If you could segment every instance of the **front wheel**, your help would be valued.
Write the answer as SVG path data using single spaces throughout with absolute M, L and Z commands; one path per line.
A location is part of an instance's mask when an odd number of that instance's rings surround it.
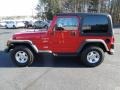
M 13 25 L 13 29 L 16 29 L 16 27 L 17 26 Z
M 33 63 L 34 57 L 32 51 L 28 48 L 24 46 L 18 46 L 14 48 L 11 52 L 11 57 L 14 64 L 20 67 L 24 67 L 29 65 Z
M 104 52 L 101 48 L 97 47 L 89 47 L 84 50 L 83 51 L 81 55 L 81 60 L 83 63 L 85 65 L 89 67 L 94 67 L 99 65 L 103 62 L 104 58 Z

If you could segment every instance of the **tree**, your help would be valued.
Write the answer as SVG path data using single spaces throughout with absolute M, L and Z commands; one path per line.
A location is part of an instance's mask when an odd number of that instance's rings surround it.
M 53 16 L 54 14 L 55 16 L 55 14 L 60 12 L 59 1 L 60 0 L 39 0 L 39 3 L 37 7 L 38 15 L 40 14 L 40 16 L 44 16 L 45 17 L 49 20 L 51 20 Z M 44 8 L 42 11 L 41 13 L 41 8 Z
M 36 9 L 38 11 L 37 16 L 43 18 L 43 19 L 47 19 L 51 20 L 53 16 L 57 13 L 61 13 L 72 12 L 76 13 L 77 12 L 85 12 L 98 13 L 96 12 L 101 13 L 109 13 L 111 14 L 113 18 L 113 22 L 116 23 L 120 23 L 120 0 L 39 0 L 39 3 Z

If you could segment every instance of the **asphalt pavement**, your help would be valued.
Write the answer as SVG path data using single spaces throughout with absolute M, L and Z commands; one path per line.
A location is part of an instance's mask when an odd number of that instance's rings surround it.
M 29 67 L 22 67 L 24 68 L 17 67 L 13 64 L 11 59 L 9 53 L 5 53 L 4 50 L 5 49 L 7 40 L 15 33 L 19 31 L 21 31 L 24 29 L 0 29 L 0 90 L 120 90 L 120 46 L 119 39 L 117 39 L 115 46 L 115 55 L 113 55 L 111 56 L 106 54 L 105 60 L 104 61 L 100 66 L 93 68 L 89 68 L 85 67 L 81 64 L 78 62 L 77 58 L 73 57 L 59 57 L 55 58 L 51 55 L 47 54 L 42 57 L 39 58 L 39 60 L 34 62 L 34 64 Z M 115 32 L 115 36 L 116 38 L 120 37 L 120 30 L 119 28 L 114 30 Z

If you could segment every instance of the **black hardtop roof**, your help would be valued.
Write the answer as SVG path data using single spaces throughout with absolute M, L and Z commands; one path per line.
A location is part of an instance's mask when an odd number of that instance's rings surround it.
M 101 15 L 106 16 L 110 16 L 110 14 L 104 13 L 60 13 L 56 15 L 59 16 L 81 16 L 94 15 Z

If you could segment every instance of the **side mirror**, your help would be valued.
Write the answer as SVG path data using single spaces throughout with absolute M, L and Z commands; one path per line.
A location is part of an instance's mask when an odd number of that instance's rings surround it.
M 65 29 L 61 27 L 56 27 L 56 31 L 63 31 Z
M 65 29 L 61 26 L 63 25 L 58 25 L 56 23 L 55 27 L 55 30 L 58 31 L 63 31 Z

